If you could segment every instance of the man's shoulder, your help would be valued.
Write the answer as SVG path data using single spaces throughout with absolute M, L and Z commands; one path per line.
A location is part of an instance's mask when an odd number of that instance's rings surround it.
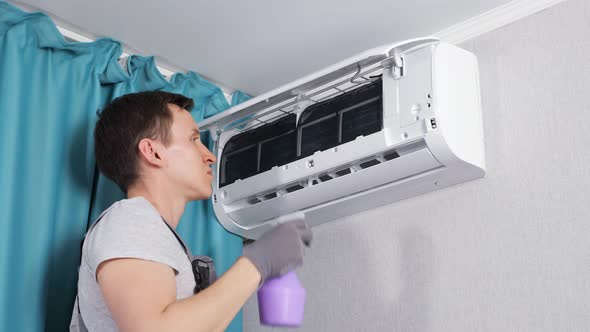
M 117 220 L 117 224 L 139 222 L 143 221 L 143 223 L 148 222 L 158 221 L 161 217 L 155 208 L 143 197 L 136 197 L 129 199 L 123 199 L 113 203 L 110 207 L 103 211 L 94 223 L 98 223 L 95 228 L 101 227 L 101 224 L 107 224 L 107 221 Z
M 151 204 L 143 198 L 135 198 L 118 201 L 103 213 L 102 217 L 88 234 L 82 251 L 87 255 L 90 266 L 94 268 L 103 261 L 112 258 L 129 257 L 152 260 L 165 263 L 176 268 L 173 263 L 177 256 L 181 258 L 183 253 L 176 239 L 167 227 L 159 214 Z
M 97 238 L 103 239 L 108 238 L 112 240 L 126 238 L 134 238 L 138 236 L 163 236 L 167 238 L 169 230 L 165 227 L 164 223 L 156 209 L 143 197 L 136 197 L 129 199 L 124 199 L 116 202 L 110 207 L 102 213 L 100 218 L 95 223 L 88 235 L 88 239 Z
M 102 218 L 87 235 L 82 252 L 82 261 L 85 266 L 80 268 L 80 278 L 79 285 L 81 301 L 98 301 L 86 306 L 92 309 L 84 311 L 84 319 L 93 314 L 86 313 L 94 310 L 94 314 L 101 320 L 109 320 L 104 316 L 109 311 L 95 311 L 97 305 L 105 307 L 104 301 L 101 295 L 102 288 L 97 282 L 97 272 L 108 265 L 110 268 L 126 266 L 125 274 L 138 270 L 137 260 L 153 262 L 162 264 L 172 269 L 176 275 L 185 274 L 192 269 L 185 253 L 154 207 L 145 198 L 133 198 L 116 202 L 103 212 Z M 139 267 L 145 268 L 145 263 Z

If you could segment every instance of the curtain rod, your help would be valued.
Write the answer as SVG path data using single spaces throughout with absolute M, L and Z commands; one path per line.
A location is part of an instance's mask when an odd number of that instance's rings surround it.
M 9 2 L 25 11 L 41 11 L 50 17 L 53 21 L 57 28 L 64 37 L 72 41 L 79 42 L 93 42 L 96 38 L 91 38 L 76 32 L 66 27 L 68 24 L 54 15 L 51 14 L 43 10 L 17 0 L 9 0 Z M 205 76 L 201 75 L 203 78 L 219 87 L 225 95 L 226 99 L 231 100 L 231 96 L 236 89 L 230 88 L 219 82 Z M 186 72 L 187 70 L 180 68 L 167 68 L 156 65 L 156 68 L 168 81 L 175 72 Z M 123 43 L 123 52 L 120 58 L 127 58 L 130 54 L 129 47 Z
M 94 40 L 70 30 L 56 24 L 57 29 L 61 32 L 64 37 L 73 41 L 80 42 L 93 42 Z M 227 99 L 230 100 L 232 94 L 235 89 L 229 89 L 222 84 L 214 80 L 204 77 L 207 80 L 218 86 L 222 91 Z M 161 74 L 168 80 L 176 73 L 174 72 L 185 71 L 183 70 L 178 70 L 174 71 L 163 67 L 156 64 L 156 67 Z M 129 53 L 125 52 L 125 46 L 120 58 L 125 58 L 129 57 Z
M 64 37 L 72 41 L 79 42 L 93 42 L 94 40 L 58 25 L 56 25 L 57 28 Z M 175 73 L 170 70 L 160 66 L 156 66 L 159 72 L 168 79 Z M 129 54 L 124 51 L 121 55 L 121 58 L 129 57 Z

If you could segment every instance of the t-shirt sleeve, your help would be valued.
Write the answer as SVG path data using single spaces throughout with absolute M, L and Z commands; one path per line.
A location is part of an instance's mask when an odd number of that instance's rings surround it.
M 177 275 L 183 267 L 179 259 L 179 254 L 186 256 L 182 248 L 172 232 L 164 223 L 159 216 L 141 211 L 130 211 L 122 209 L 112 211 L 103 218 L 90 233 L 85 241 L 86 259 L 96 278 L 96 268 L 103 262 L 111 259 L 124 258 L 134 258 L 156 262 L 170 266 Z

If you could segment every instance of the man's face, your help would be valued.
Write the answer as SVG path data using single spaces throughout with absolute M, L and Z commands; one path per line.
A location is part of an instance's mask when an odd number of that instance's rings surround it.
M 216 158 L 200 140 L 199 130 L 196 123 L 189 112 L 173 104 L 168 104 L 173 115 L 173 121 L 170 132 L 171 136 L 171 143 L 166 149 L 166 159 L 167 161 L 165 171 L 175 187 L 180 191 L 190 200 L 195 200 L 206 199 L 210 197 L 212 192 L 211 184 L 213 179 L 212 171 L 210 166 L 216 162 Z

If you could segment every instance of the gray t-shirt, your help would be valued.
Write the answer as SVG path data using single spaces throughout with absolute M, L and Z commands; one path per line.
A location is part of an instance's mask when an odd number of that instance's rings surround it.
M 101 220 L 89 233 L 84 242 L 78 282 L 78 301 L 80 311 L 84 324 L 89 331 L 119 331 L 107 307 L 96 279 L 96 270 L 100 263 L 114 258 L 134 258 L 152 261 L 170 266 L 174 270 L 176 277 L 176 298 L 179 300 L 193 295 L 195 283 L 190 261 L 186 253 L 173 233 L 164 222 L 156 209 L 144 197 L 136 197 L 116 202 L 104 212 Z M 80 317 L 75 303 L 70 326 L 70 330 L 77 330 L 76 325 Z

